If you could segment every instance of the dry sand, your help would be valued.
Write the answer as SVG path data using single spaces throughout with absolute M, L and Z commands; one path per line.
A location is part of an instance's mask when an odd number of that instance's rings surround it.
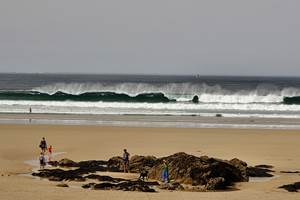
M 244 129 L 197 129 L 163 128 L 136 128 L 89 126 L 34 125 L 0 125 L 0 199 L 6 200 L 59 199 L 154 199 L 242 199 L 300 199 L 300 194 L 287 192 L 276 188 L 280 185 L 300 181 L 300 176 L 296 174 L 280 174 L 280 170 L 300 170 L 300 130 L 266 130 Z M 39 153 L 38 145 L 41 137 L 46 137 L 48 144 L 52 144 L 55 152 L 67 152 L 56 159 L 67 157 L 74 160 L 105 159 L 121 154 L 123 148 L 127 148 L 130 154 L 163 156 L 182 151 L 199 156 L 204 155 L 226 159 L 230 159 L 236 157 L 245 161 L 250 165 L 263 164 L 269 164 L 274 166 L 278 177 L 266 182 L 259 182 L 237 183 L 238 191 L 224 192 L 174 192 L 164 191 L 152 194 L 136 192 L 106 191 L 95 191 L 78 188 L 60 188 L 55 186 L 57 183 L 20 175 L 31 171 L 31 167 L 23 162 L 37 157 Z

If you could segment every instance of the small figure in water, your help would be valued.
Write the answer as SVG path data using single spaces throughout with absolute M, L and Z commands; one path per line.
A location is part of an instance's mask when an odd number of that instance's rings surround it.
M 40 169 L 44 169 L 46 164 L 46 159 L 43 152 L 41 152 L 39 158 L 40 165 Z
M 126 149 L 124 149 L 123 157 L 123 161 L 124 173 L 129 172 L 129 158 L 130 154 L 128 153 Z
M 30 106 L 29 111 L 30 115 L 32 112 L 32 108 Z
M 169 169 L 168 164 L 166 160 L 163 160 L 162 173 L 162 181 L 166 183 L 169 183 Z
M 43 137 L 41 141 L 39 146 L 41 149 L 42 153 L 45 153 L 47 150 L 47 143 L 44 137 Z

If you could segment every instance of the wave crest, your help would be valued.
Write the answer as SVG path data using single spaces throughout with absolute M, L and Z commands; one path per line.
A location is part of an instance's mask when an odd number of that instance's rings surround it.
M 190 101 L 194 95 L 199 95 L 199 102 L 210 103 L 278 103 L 283 102 L 283 98 L 286 97 L 300 96 L 300 89 L 292 87 L 280 88 L 274 85 L 266 84 L 261 84 L 253 89 L 240 89 L 232 90 L 225 88 L 220 85 L 209 85 L 205 83 L 198 84 L 194 83 L 170 83 L 162 84 L 140 83 L 65 83 L 57 83 L 32 89 L 39 92 L 52 95 L 58 92 L 62 92 L 67 94 L 78 95 L 88 93 L 110 92 L 120 94 L 125 94 L 129 96 L 136 96 L 140 94 L 151 93 L 162 93 L 169 99 L 175 99 L 178 101 Z
M 108 102 L 139 102 L 158 103 L 162 103 L 169 102 L 174 100 L 168 98 L 162 93 L 145 93 L 139 94 L 135 96 L 130 96 L 126 94 L 121 93 L 107 92 L 89 92 L 76 95 L 66 93 L 59 91 L 53 94 L 42 93 L 34 91 L 28 92 L 23 91 L 19 92 L 15 91 L 16 92 L 0 92 L 0 99 L 5 100 L 20 100 L 43 101 L 76 101 L 95 102 L 99 101 Z

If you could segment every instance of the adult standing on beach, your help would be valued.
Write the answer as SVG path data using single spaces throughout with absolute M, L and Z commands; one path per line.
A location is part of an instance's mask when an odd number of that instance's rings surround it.
M 127 149 L 124 149 L 123 156 L 123 161 L 124 173 L 129 172 L 129 157 L 130 155 L 127 151 Z
M 40 143 L 39 147 L 40 147 L 42 152 L 45 153 L 47 150 L 47 143 L 44 137 L 43 137 Z
M 163 160 L 162 173 L 162 178 L 163 182 L 168 183 L 169 181 L 169 168 L 168 164 L 166 160 Z

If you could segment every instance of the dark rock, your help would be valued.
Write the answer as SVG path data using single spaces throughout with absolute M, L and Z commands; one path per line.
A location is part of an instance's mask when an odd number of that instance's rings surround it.
M 195 95 L 192 100 L 193 103 L 199 103 L 199 97 L 196 95 Z
M 249 176 L 247 174 L 247 163 L 243 161 L 236 158 L 233 159 L 229 161 L 229 162 L 238 169 L 239 169 L 240 173 L 242 174 L 239 174 L 243 177 L 244 181 L 249 181 Z
M 300 173 L 300 171 L 280 171 L 280 173 L 284 173 L 293 174 L 295 173 L 296 174 Z
M 146 182 L 140 181 L 125 181 L 117 184 L 115 183 L 111 183 L 107 182 L 103 183 L 95 184 L 91 186 L 90 187 L 95 190 L 115 190 L 132 191 L 151 192 L 155 192 L 155 190 L 149 186 Z M 84 185 L 85 188 L 88 188 L 89 185 Z
M 126 179 L 119 178 L 115 178 L 108 176 L 104 176 L 92 174 L 89 175 L 84 177 L 84 178 L 93 179 L 97 179 L 98 181 L 105 182 L 114 182 L 129 181 Z
M 166 160 L 169 166 L 169 177 L 179 183 L 195 185 L 207 185 L 208 183 L 212 184 L 214 183 L 218 189 L 223 189 L 227 186 L 231 185 L 235 182 L 248 181 L 248 177 L 246 173 L 245 163 L 241 161 L 236 160 L 231 162 L 236 162 L 234 165 L 228 161 L 213 158 L 209 158 L 206 156 L 200 158 L 195 156 L 182 153 L 177 153 L 167 157 L 157 159 L 154 166 L 150 169 L 149 173 L 149 177 L 153 179 L 160 180 L 161 178 L 161 172 L 163 160 Z M 215 179 L 220 177 L 224 179 L 221 185 L 221 179 Z M 240 167 L 236 167 L 237 163 L 239 163 Z M 223 188 L 219 188 L 222 186 Z M 210 188 L 210 186 L 207 187 Z
M 95 190 L 100 189 L 105 190 L 114 189 L 116 186 L 116 184 L 110 183 L 98 183 L 100 184 L 96 184 L 91 188 Z
M 58 161 L 48 161 L 47 165 L 48 164 L 52 166 L 57 167 L 59 165 Z
M 52 181 L 60 181 L 64 180 L 75 181 L 85 181 L 85 178 L 80 175 L 87 173 L 86 172 L 79 169 L 73 170 L 52 169 L 43 169 L 45 170 L 41 170 L 37 173 L 32 173 L 33 176 L 38 176 L 42 178 L 47 178 Z
M 160 189 L 167 190 L 184 190 L 184 188 L 180 183 L 176 182 L 172 183 L 164 183 L 159 186 Z
M 47 178 L 49 179 L 47 180 L 51 181 L 55 181 L 59 182 L 65 180 L 63 178 L 59 177 L 52 176 Z
M 130 172 L 139 173 L 143 170 L 148 170 L 153 167 L 157 159 L 156 157 L 152 156 L 141 156 L 135 155 L 131 157 L 129 164 L 129 168 Z
M 123 160 L 120 156 L 116 156 L 111 158 L 110 158 L 107 163 L 107 168 L 110 170 L 108 171 L 117 172 L 122 172 L 123 170 Z
M 275 172 L 272 170 L 264 168 L 252 167 L 248 167 L 247 170 L 247 175 L 250 177 L 271 177 L 275 176 L 269 173 L 271 172 Z
M 108 161 L 96 160 L 90 160 L 88 161 L 84 161 L 78 162 L 78 167 L 82 168 L 86 168 L 93 169 L 98 171 L 102 171 L 102 170 L 107 168 Z
M 271 165 L 267 165 L 263 164 L 264 165 L 257 165 L 254 167 L 261 168 L 270 169 L 275 168 Z
M 208 190 L 217 190 L 226 188 L 227 186 L 225 182 L 225 179 L 222 177 L 216 177 L 218 178 L 213 178 L 209 179 L 209 180 L 205 187 L 207 191 Z
M 55 186 L 59 187 L 70 187 L 66 184 L 64 183 L 60 183 Z
M 147 182 L 139 181 L 129 181 L 125 182 L 122 182 L 118 184 L 117 184 L 116 188 L 117 190 L 132 191 L 149 192 L 154 192 L 156 191 L 152 188 L 150 188 Z
M 86 189 L 91 188 L 95 187 L 93 186 L 97 184 L 95 183 L 89 183 L 87 184 L 82 185 L 82 188 Z
M 78 163 L 75 162 L 69 159 L 65 158 L 63 159 L 61 159 L 58 163 L 59 166 L 62 167 L 78 167 Z
M 300 191 L 300 182 L 296 182 L 292 184 L 289 184 L 278 187 L 284 189 L 290 192 L 298 192 L 299 189 Z

